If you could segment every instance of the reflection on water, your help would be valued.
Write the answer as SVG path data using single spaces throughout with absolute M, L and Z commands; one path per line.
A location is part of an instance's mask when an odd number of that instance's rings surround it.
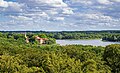
M 106 46 L 112 44 L 120 44 L 120 42 L 104 42 L 100 39 L 97 39 L 93 40 L 56 40 L 57 44 L 64 45 L 71 45 L 76 44 L 87 45 L 100 46 Z

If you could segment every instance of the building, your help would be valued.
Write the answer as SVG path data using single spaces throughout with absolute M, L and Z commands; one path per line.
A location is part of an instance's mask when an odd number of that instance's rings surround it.
M 38 36 L 36 36 L 35 39 L 36 40 L 40 43 L 38 44 L 45 44 L 45 41 L 49 39 L 45 38 L 41 38 Z M 25 32 L 25 39 L 26 43 L 29 43 L 29 39 L 26 34 Z
M 25 39 L 26 43 L 29 43 L 29 39 L 26 34 L 25 32 L 25 37 L 26 41 Z
M 45 44 L 45 41 L 48 39 L 46 38 L 41 38 L 38 36 L 36 36 L 35 39 L 36 40 L 41 44 Z

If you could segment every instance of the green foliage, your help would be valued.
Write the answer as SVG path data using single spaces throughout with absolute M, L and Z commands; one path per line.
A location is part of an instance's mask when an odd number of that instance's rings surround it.
M 45 43 L 51 45 L 52 44 L 56 44 L 56 40 L 52 38 L 49 38 L 49 39 L 45 41 Z
M 10 37 L 6 37 L 8 36 L 8 32 L 7 34 L 0 33 L 0 73 L 112 73 L 119 73 L 120 71 L 120 45 L 110 45 L 106 47 L 96 46 L 95 46 L 71 45 L 62 46 L 56 45 L 39 45 L 35 43 L 34 36 L 36 35 L 30 34 L 26 35 L 31 39 L 31 42 L 29 43 L 25 43 L 24 39 L 23 34 L 9 34 Z M 48 41 L 46 41 L 47 44 L 51 44 L 55 43 L 55 39 L 49 38 L 48 37 Z M 12 37 L 15 36 L 15 38 Z M 62 32 L 61 34 L 63 34 Z
M 112 45 L 106 46 L 105 51 L 103 56 L 105 61 L 106 61 L 106 64 L 110 66 L 112 70 L 112 72 L 117 73 L 119 73 L 120 71 L 120 45 L 119 45 L 115 44 L 117 45 Z
M 0 56 L 0 72 L 3 73 L 13 73 L 20 72 L 18 73 L 23 72 L 25 73 L 30 71 L 30 69 L 24 65 L 22 64 L 22 60 L 21 60 L 18 58 L 14 56 L 11 56 L 4 55 Z
M 47 38 L 46 34 L 39 34 L 38 36 L 42 38 Z
M 120 40 L 120 34 L 116 34 L 118 35 L 112 35 L 106 36 L 101 39 L 104 41 L 112 41 L 119 42 Z
M 96 66 L 96 62 L 95 61 L 91 59 L 92 60 L 87 60 L 87 61 L 83 63 L 82 67 L 83 73 L 96 73 L 97 71 Z

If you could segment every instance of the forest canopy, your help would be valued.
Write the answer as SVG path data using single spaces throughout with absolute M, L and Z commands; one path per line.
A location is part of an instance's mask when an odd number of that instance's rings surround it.
M 105 47 L 97 46 L 85 45 L 87 46 L 79 45 L 70 45 L 62 46 L 53 44 L 49 45 L 40 45 L 36 43 L 26 43 L 25 41 L 24 34 L 18 34 L 4 33 L 0 33 L 0 73 L 119 73 L 120 71 L 120 46 L 119 44 L 109 45 Z M 54 39 L 52 38 L 44 35 L 43 34 L 43 38 L 47 38 Z M 33 34 L 29 34 L 26 36 L 32 37 L 35 35 Z M 42 36 L 40 35 L 39 35 L 37 36 Z M 51 43 L 49 42 L 48 42 L 46 43 Z

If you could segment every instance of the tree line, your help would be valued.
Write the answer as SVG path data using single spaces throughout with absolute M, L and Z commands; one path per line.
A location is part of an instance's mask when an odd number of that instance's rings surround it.
M 116 42 L 120 42 L 120 35 L 118 34 L 114 34 L 116 35 L 111 35 L 105 36 L 101 39 L 104 41 L 111 41 Z
M 77 39 L 75 40 L 84 39 L 102 39 L 104 41 L 118 41 L 116 42 L 120 41 L 120 31 L 66 31 L 56 32 L 52 32 L 38 31 L 26 31 L 27 35 L 30 39 L 31 42 L 34 42 L 35 38 L 34 40 L 35 35 L 39 35 L 41 37 L 45 37 L 50 38 L 50 39 L 53 43 L 55 39 Z M 17 39 L 25 36 L 21 34 L 24 34 L 26 32 L 24 31 L 18 31 L 14 32 L 16 31 L 12 32 L 13 31 L 9 32 L 11 31 L 7 32 L 2 32 L 5 34 L 3 34 L 6 38 L 6 36 L 10 38 L 10 37 L 13 38 L 13 36 L 16 40 Z

